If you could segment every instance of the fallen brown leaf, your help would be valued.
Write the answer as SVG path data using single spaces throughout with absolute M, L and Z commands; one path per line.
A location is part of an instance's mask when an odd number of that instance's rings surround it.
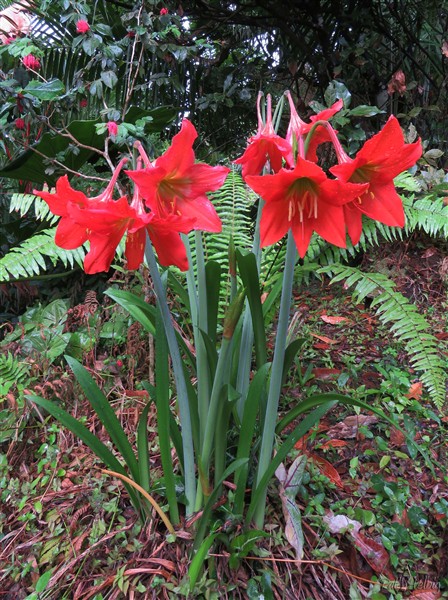
M 354 531 L 350 533 L 355 545 L 366 561 L 376 573 L 384 575 L 393 581 L 395 578 L 390 567 L 390 560 L 389 555 L 383 545 L 359 532 Z
M 362 414 L 358 415 L 347 416 L 343 421 L 330 428 L 327 432 L 327 435 L 331 438 L 337 438 L 341 439 L 354 438 L 356 437 L 360 426 L 368 426 L 377 422 L 377 417 L 370 415 L 365 415 Z
M 321 318 L 323 321 L 329 324 L 338 324 L 344 322 L 349 322 L 349 319 L 345 317 L 335 316 L 322 315 Z

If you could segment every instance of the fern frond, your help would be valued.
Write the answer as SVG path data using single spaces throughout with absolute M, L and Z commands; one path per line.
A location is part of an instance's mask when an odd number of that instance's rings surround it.
M 250 212 L 256 196 L 245 184 L 240 175 L 233 166 L 223 186 L 210 197 L 223 224 L 221 233 L 205 235 L 205 250 L 207 260 L 214 260 L 220 263 L 224 269 L 228 267 L 228 251 L 231 238 L 236 248 L 249 250 L 252 246 L 252 234 L 253 224 Z
M 417 370 L 421 372 L 420 378 L 430 394 L 436 406 L 440 409 L 446 399 L 446 366 L 438 350 L 439 344 L 437 338 L 430 333 L 430 326 L 423 315 L 419 313 L 416 306 L 395 289 L 395 283 L 383 274 L 375 273 L 365 273 L 356 268 L 335 264 L 318 270 L 322 273 L 330 274 L 332 278 L 331 283 L 344 280 L 347 287 L 355 286 L 352 294 L 355 302 L 359 303 L 367 296 L 375 295 L 371 306 L 375 308 L 381 322 L 390 324 L 390 330 L 399 342 L 403 344 L 409 356 L 411 365 Z
M 431 236 L 434 237 L 440 236 L 446 239 L 448 236 L 448 205 L 444 205 L 444 198 L 437 198 L 426 196 L 417 200 L 409 199 L 404 199 L 404 205 L 406 216 L 406 224 L 405 228 L 407 233 L 421 229 Z
M 29 364 L 18 359 L 9 352 L 6 354 L 0 354 L 0 382 L 2 382 L 0 388 L 0 396 L 7 393 L 12 386 L 25 381 L 28 380 L 28 376 L 30 368 Z
M 12 195 L 9 211 L 10 213 L 14 212 L 18 212 L 21 218 L 26 215 L 34 208 L 34 215 L 38 221 L 45 221 L 52 225 L 58 221 L 59 217 L 51 212 L 47 203 L 42 199 L 32 194 L 19 194 L 17 193 Z
M 65 250 L 56 246 L 54 240 L 55 228 L 51 228 L 38 233 L 25 241 L 19 246 L 14 248 L 0 260 L 0 282 L 7 282 L 12 279 L 27 278 L 31 278 L 39 275 L 48 269 L 45 259 L 49 259 L 54 266 L 59 260 L 63 263 L 65 267 L 69 266 L 73 268 L 75 264 L 82 266 L 86 251 L 84 247 L 80 247 L 74 250 Z

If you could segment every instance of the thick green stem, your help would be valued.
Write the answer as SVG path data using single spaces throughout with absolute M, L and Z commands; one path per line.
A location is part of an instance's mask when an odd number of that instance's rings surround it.
M 145 257 L 149 268 L 165 331 L 172 363 L 177 392 L 177 397 L 182 434 L 182 443 L 184 455 L 184 465 L 185 493 L 187 501 L 186 512 L 187 516 L 191 515 L 195 509 L 196 485 L 194 451 L 190 412 L 187 389 L 183 367 L 183 362 L 180 353 L 175 331 L 172 323 L 170 311 L 167 302 L 165 289 L 159 271 L 152 246 L 148 238 L 145 249 Z
M 281 390 L 283 366 L 290 312 L 294 274 L 294 268 L 297 256 L 296 248 L 292 234 L 290 229 L 288 236 L 285 266 L 283 277 L 283 284 L 276 338 L 266 410 L 260 450 L 259 462 L 255 490 L 261 480 L 272 458 L 272 452 L 274 444 L 275 431 L 278 415 L 278 407 Z M 255 510 L 254 519 L 258 529 L 263 526 L 265 511 L 266 487 Z

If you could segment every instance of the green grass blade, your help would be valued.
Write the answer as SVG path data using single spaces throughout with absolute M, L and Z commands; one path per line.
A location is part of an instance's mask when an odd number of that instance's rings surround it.
M 26 398 L 30 401 L 43 408 L 53 417 L 59 421 L 63 426 L 70 430 L 73 434 L 87 445 L 104 464 L 112 470 L 127 476 L 127 473 L 123 466 L 106 446 L 80 422 L 73 417 L 58 405 L 46 399 L 33 395 L 27 395 Z M 140 510 L 140 502 L 133 488 L 125 483 L 125 485 L 132 503 L 138 512 Z
M 267 363 L 258 370 L 250 384 L 245 404 L 241 426 L 237 451 L 237 458 L 244 458 L 249 459 L 256 421 L 259 410 L 260 399 L 265 392 L 266 382 L 270 367 L 270 363 Z M 235 472 L 235 483 L 237 487 L 235 492 L 234 511 L 235 514 L 242 514 L 244 505 L 245 488 L 247 484 L 248 468 L 248 464 L 244 464 Z
M 191 562 L 188 572 L 189 583 L 189 587 L 190 591 L 194 590 L 197 580 L 201 572 L 203 564 L 207 557 L 209 551 L 219 533 L 214 533 L 207 537 L 203 542 L 199 548 Z
M 170 436 L 180 462 L 181 467 L 183 470 L 183 451 L 181 433 L 178 425 L 173 415 L 170 410 L 169 415 L 169 428 Z M 155 387 L 148 383 L 150 382 L 143 381 L 142 384 L 145 389 L 149 394 L 153 402 L 156 402 L 156 396 Z
M 150 400 L 143 409 L 138 422 L 137 431 L 137 450 L 140 479 L 140 486 L 149 492 L 150 488 L 150 470 L 149 453 L 147 431 L 147 422 L 149 409 L 152 402 Z
M 115 413 L 111 407 L 108 400 L 96 384 L 93 379 L 84 367 L 74 358 L 69 356 L 65 356 L 66 360 L 76 377 L 92 407 L 105 427 L 113 443 L 122 456 L 136 482 L 140 483 L 140 476 L 138 464 L 134 452 L 124 431 Z

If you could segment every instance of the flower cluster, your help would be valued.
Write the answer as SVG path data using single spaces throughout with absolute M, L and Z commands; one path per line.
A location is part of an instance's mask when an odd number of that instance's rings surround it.
M 88 22 L 85 20 L 81 19 L 77 21 L 76 28 L 77 33 L 81 34 L 85 34 L 90 30 L 90 26 Z
M 264 201 L 260 225 L 261 246 L 265 247 L 278 241 L 291 229 L 300 257 L 305 256 L 313 231 L 330 243 L 340 247 L 346 247 L 346 232 L 354 244 L 358 244 L 361 235 L 363 214 L 387 225 L 404 227 L 404 213 L 401 200 L 395 189 L 393 180 L 398 174 L 414 165 L 422 154 L 421 141 L 406 145 L 400 125 L 395 117 L 391 116 L 382 130 L 365 143 L 354 159 L 350 158 L 343 149 L 335 131 L 327 121 L 343 107 L 341 99 L 331 107 L 311 117 L 310 123 L 305 123 L 298 115 L 289 92 L 287 92 L 290 108 L 290 121 L 285 139 L 275 133 L 272 123 L 270 99 L 268 95 L 266 123 L 262 123 L 260 107 L 261 93 L 258 98 L 258 133 L 250 138 L 246 152 L 234 162 L 242 165 L 242 173 L 246 182 Z M 330 168 L 331 179 L 317 163 L 317 147 L 328 140 L 333 143 L 339 164 Z M 260 175 L 261 170 L 268 164 L 272 174 Z
M 124 158 L 115 169 L 111 180 L 104 191 L 97 197 L 89 198 L 82 192 L 73 189 L 65 175 L 56 182 L 56 193 L 40 191 L 33 192 L 44 199 L 53 213 L 61 217 L 57 227 L 55 241 L 58 246 L 67 249 L 74 249 L 89 241 L 91 246 L 84 262 L 85 272 L 91 274 L 108 270 L 114 257 L 116 248 L 126 233 L 125 255 L 128 269 L 137 269 L 143 259 L 147 234 L 158 254 L 159 262 L 165 266 L 174 265 L 183 270 L 188 269 L 188 262 L 185 248 L 180 235 L 196 229 L 214 232 L 221 232 L 221 222 L 206 193 L 217 190 L 224 182 L 229 171 L 228 167 L 212 166 L 195 162 L 195 155 L 192 147 L 197 135 L 196 128 L 185 118 L 179 133 L 174 137 L 171 145 L 165 153 L 153 162 L 149 160 L 142 147 L 137 145 L 141 156 L 138 160 L 137 169 L 125 172 L 135 183 L 133 196 L 130 203 L 125 195 L 114 201 L 113 193 L 119 175 L 128 158 Z
M 22 58 L 22 62 L 25 68 L 31 70 L 37 71 L 41 68 L 41 64 L 38 58 L 31 54 L 29 54 Z

